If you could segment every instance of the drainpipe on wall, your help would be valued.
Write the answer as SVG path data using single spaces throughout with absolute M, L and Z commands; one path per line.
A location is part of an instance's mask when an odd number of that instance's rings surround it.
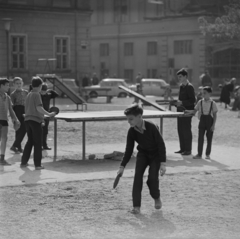
M 79 85 L 79 91 L 81 94 L 81 83 L 79 79 L 78 63 L 78 15 L 77 11 L 75 11 L 74 22 L 74 27 L 75 43 L 75 81 L 78 81 Z
M 120 52 L 121 52 L 120 47 L 121 49 L 120 42 L 120 33 L 121 35 L 120 29 L 120 25 L 121 21 L 119 18 L 118 23 L 118 27 L 117 42 L 117 48 L 118 46 L 117 52 L 118 56 L 117 57 L 118 61 L 117 66 L 117 70 L 118 74 L 117 72 L 118 76 L 116 77 L 120 78 L 121 77 L 120 74 L 121 70 L 120 69 L 120 59 L 121 61 Z

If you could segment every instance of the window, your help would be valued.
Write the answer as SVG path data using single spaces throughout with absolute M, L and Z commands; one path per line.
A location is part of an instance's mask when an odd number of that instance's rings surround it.
M 157 78 L 157 69 L 149 69 L 148 68 L 147 73 L 148 78 Z
M 25 4 L 26 5 L 27 4 L 27 0 L 8 0 L 8 3 L 11 4 L 21 4 L 21 5 Z
M 56 37 L 55 40 L 55 46 L 56 64 L 56 69 L 61 70 L 68 69 L 69 67 L 69 38 L 65 37 Z
M 109 44 L 107 43 L 104 43 L 100 44 L 100 56 L 109 56 Z
M 156 19 L 160 17 L 164 16 L 164 5 L 162 4 L 157 4 L 157 2 L 156 1 L 152 2 L 148 1 L 145 1 L 145 13 L 146 19 L 152 20 L 150 19 Z
M 11 36 L 11 68 L 14 69 L 26 69 L 26 37 L 24 36 Z
M 98 20 L 97 24 L 103 24 L 104 22 L 104 0 L 98 0 L 97 3 L 97 22 Z
M 134 76 L 133 78 L 134 74 L 134 73 L 133 69 L 125 69 L 124 72 L 124 78 L 129 82 L 133 82 L 134 78 L 133 80 Z
M 100 65 L 100 69 L 101 67 L 100 72 L 101 78 L 108 78 L 109 74 L 109 70 L 105 68 L 107 67 L 106 66 L 105 62 L 101 62 Z
M 114 0 L 114 21 L 117 22 L 127 22 L 128 20 L 128 15 L 129 17 L 128 10 L 128 0 Z
M 174 41 L 174 53 L 175 55 L 186 54 L 192 54 L 192 40 L 177 40 L 179 41 Z
M 157 55 L 157 42 L 148 42 L 147 45 L 147 55 Z
M 124 43 L 124 56 L 133 56 L 133 43 Z

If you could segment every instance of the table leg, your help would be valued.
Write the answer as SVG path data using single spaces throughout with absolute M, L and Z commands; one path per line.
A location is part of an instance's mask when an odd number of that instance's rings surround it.
M 160 132 L 162 136 L 163 134 L 163 118 L 160 118 Z
M 86 126 L 85 125 L 85 121 L 83 121 L 82 124 L 82 160 L 85 160 L 85 132 Z
M 57 120 L 58 119 L 54 118 L 54 161 L 56 161 L 57 155 Z

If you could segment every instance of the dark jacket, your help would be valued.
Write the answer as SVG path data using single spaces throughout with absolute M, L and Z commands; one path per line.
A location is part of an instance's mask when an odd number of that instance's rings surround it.
M 46 94 L 44 95 L 41 94 L 42 101 L 43 105 L 43 108 L 47 111 L 49 111 L 50 105 L 50 103 L 51 99 L 56 98 L 58 96 L 59 96 L 57 92 L 52 90 L 48 90 Z
M 185 109 L 188 110 L 193 110 L 196 100 L 194 88 L 192 84 L 188 82 L 186 85 L 183 85 L 183 83 L 180 87 L 179 94 L 179 100 L 182 101 L 182 106 L 184 107 L 177 107 L 177 111 L 179 112 L 183 112 Z

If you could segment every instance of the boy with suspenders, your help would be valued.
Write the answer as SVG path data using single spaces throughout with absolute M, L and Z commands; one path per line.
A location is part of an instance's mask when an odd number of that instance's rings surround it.
M 218 110 L 216 104 L 210 97 L 212 92 L 212 88 L 208 86 L 204 87 L 203 88 L 203 99 L 198 101 L 196 105 L 194 110 L 189 110 L 185 113 L 194 114 L 198 111 L 198 116 L 200 121 L 198 126 L 199 130 L 198 139 L 198 154 L 192 158 L 196 159 L 201 159 L 203 150 L 204 138 L 206 132 L 207 142 L 206 155 L 206 159 L 210 159 L 211 150 L 213 134 L 215 127 L 217 116 L 217 112 Z

